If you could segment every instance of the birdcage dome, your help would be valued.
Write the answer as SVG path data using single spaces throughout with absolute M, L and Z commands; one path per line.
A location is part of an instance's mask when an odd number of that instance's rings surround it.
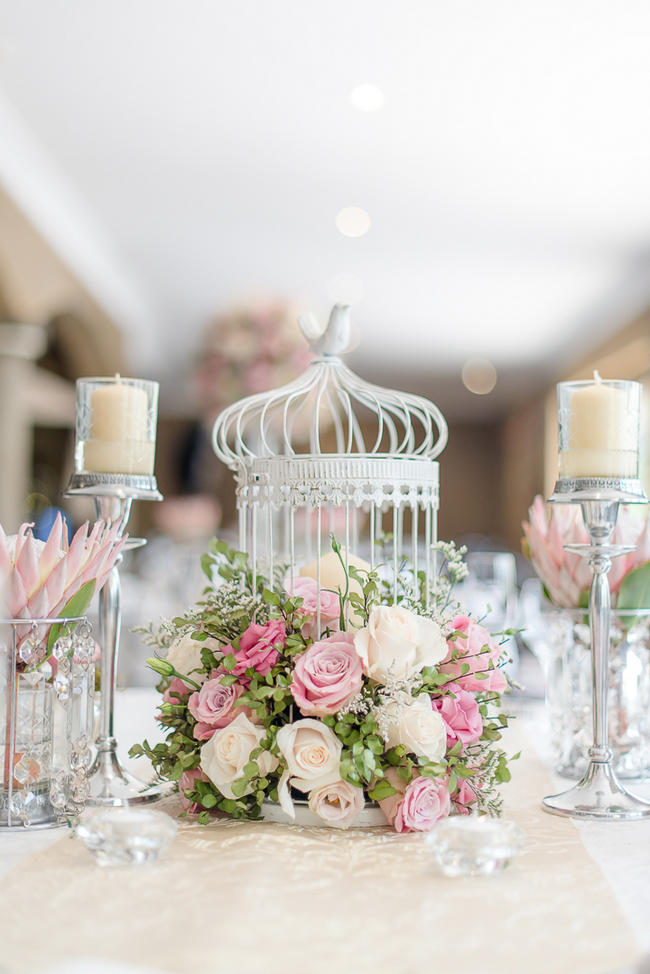
M 256 461 L 277 458 L 291 458 L 315 461 L 319 459 L 383 459 L 434 460 L 444 448 L 447 438 L 447 427 L 440 410 L 425 398 L 380 387 L 365 381 L 349 369 L 339 358 L 350 346 L 351 332 L 349 306 L 335 305 L 326 328 L 322 334 L 313 315 L 299 317 L 299 324 L 314 356 L 312 364 L 297 380 L 279 388 L 244 398 L 222 412 L 214 427 L 214 448 L 217 456 L 233 470 L 240 471 L 242 465 L 255 465 Z
M 344 547 L 346 568 L 350 559 L 368 569 L 389 562 L 395 586 L 399 568 L 408 558 L 414 586 L 421 567 L 428 582 L 432 568 L 432 548 L 436 541 L 439 473 L 436 458 L 447 442 L 447 425 L 439 409 L 424 397 L 385 389 L 365 381 L 345 366 L 340 357 L 352 344 L 349 307 L 336 304 L 323 332 L 312 315 L 302 316 L 298 322 L 314 357 L 311 365 L 296 381 L 274 390 L 242 399 L 222 412 L 213 427 L 213 444 L 216 455 L 235 472 L 240 549 L 249 555 L 255 577 L 258 570 L 271 579 L 278 564 L 291 574 L 311 571 L 319 586 L 331 567 L 326 558 L 332 537 L 338 537 Z

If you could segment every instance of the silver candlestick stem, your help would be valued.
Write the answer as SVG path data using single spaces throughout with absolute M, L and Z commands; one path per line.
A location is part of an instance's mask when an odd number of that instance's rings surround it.
M 89 772 L 89 805 L 129 805 L 154 801 L 167 791 L 168 785 L 150 786 L 122 768 L 117 757 L 117 740 L 114 733 L 114 717 L 121 620 L 119 558 L 100 593 L 99 602 L 99 636 L 101 648 L 101 686 L 99 731 L 95 744 L 97 753 Z M 93 498 L 97 516 L 109 524 L 119 523 L 119 537 L 123 535 L 129 516 L 133 499 L 162 501 L 154 477 L 125 475 L 77 474 L 72 477 L 66 494 L 70 496 L 89 496 Z M 131 550 L 146 544 L 146 539 L 129 539 L 125 541 L 124 550 Z
M 553 814 L 585 819 L 610 820 L 626 820 L 650 817 L 650 803 L 634 796 L 619 783 L 611 764 L 612 752 L 609 746 L 607 733 L 611 602 L 608 575 L 613 558 L 635 549 L 631 547 L 609 544 L 615 527 L 621 502 L 648 503 L 640 482 L 586 479 L 559 482 L 550 501 L 565 503 L 580 503 L 591 544 L 567 545 L 566 549 L 589 558 L 593 574 L 589 600 L 589 616 L 592 656 L 593 714 L 593 743 L 589 750 L 589 765 L 583 778 L 572 788 L 560 794 L 546 797 L 542 804 L 544 809 Z

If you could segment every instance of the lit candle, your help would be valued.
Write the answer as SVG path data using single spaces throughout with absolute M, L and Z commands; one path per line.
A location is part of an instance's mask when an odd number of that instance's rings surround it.
M 83 443 L 82 469 L 89 472 L 127 474 L 152 475 L 154 467 L 155 441 L 150 434 L 149 423 L 150 401 L 144 382 L 124 380 L 117 374 L 114 380 L 95 385 L 90 396 L 88 430 Z
M 636 478 L 638 474 L 638 451 L 639 407 L 638 383 L 617 381 L 603 381 L 598 373 L 594 371 L 594 382 L 562 383 L 558 386 L 559 398 L 560 438 L 559 466 L 560 478 Z

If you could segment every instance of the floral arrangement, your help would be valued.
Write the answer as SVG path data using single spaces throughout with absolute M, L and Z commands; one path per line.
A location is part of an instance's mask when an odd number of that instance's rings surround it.
M 286 302 L 261 302 L 239 308 L 216 318 L 208 328 L 195 372 L 197 389 L 203 410 L 210 415 L 217 413 L 226 405 L 244 396 L 261 392 L 293 380 L 310 363 L 310 353 L 295 327 L 294 315 Z
M 588 560 L 564 549 L 567 544 L 588 544 L 589 539 L 579 507 L 571 504 L 547 505 L 538 494 L 529 510 L 529 521 L 523 523 L 524 536 L 522 546 L 524 553 L 531 561 L 545 588 L 548 597 L 554 605 L 565 608 L 587 607 L 592 574 Z M 634 550 L 624 556 L 614 558 L 608 576 L 613 605 L 620 609 L 633 610 L 650 607 L 650 516 L 642 520 L 622 507 L 612 537 L 612 544 L 634 545 Z
M 94 594 L 105 582 L 121 550 L 124 538 L 118 538 L 119 524 L 109 527 L 100 519 L 90 529 L 88 523 L 79 528 L 69 543 L 64 523 L 59 513 L 46 542 L 34 538 L 31 523 L 21 525 L 16 535 L 7 536 L 0 526 L 0 618 L 26 619 L 26 626 L 17 626 L 18 652 L 22 665 L 35 665 L 47 659 L 62 627 L 51 624 L 29 625 L 30 620 L 83 615 Z
M 272 582 L 257 578 L 255 589 L 246 556 L 215 540 L 201 562 L 210 582 L 202 600 L 177 619 L 141 632 L 166 656 L 147 660 L 162 678 L 159 720 L 167 730 L 166 742 L 135 744 L 130 755 L 148 755 L 160 778 L 177 782 L 183 807 L 206 824 L 217 809 L 236 818 L 260 818 L 264 801 L 277 802 L 290 818 L 295 818 L 294 802 L 302 800 L 324 824 L 344 828 L 354 824 L 367 799 L 378 803 L 388 823 L 398 832 L 430 830 L 444 816 L 476 810 L 498 815 L 502 803 L 497 785 L 510 779 L 506 755 L 497 745 L 508 719 L 500 712 L 500 694 L 508 688 L 502 646 L 474 619 L 462 614 L 451 598 L 451 586 L 466 573 L 461 553 L 451 543 L 438 546 L 445 556 L 431 592 L 424 592 L 424 576 L 418 576 L 419 592 L 413 595 L 413 572 L 406 572 L 395 603 L 389 584 L 375 571 L 354 567 L 333 539 L 332 547 L 340 562 L 342 583 L 337 590 L 320 590 L 312 577 L 288 577 L 282 568 Z

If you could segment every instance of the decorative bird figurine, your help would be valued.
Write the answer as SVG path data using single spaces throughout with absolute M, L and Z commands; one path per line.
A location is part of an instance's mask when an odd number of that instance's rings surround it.
M 298 320 L 299 326 L 313 353 L 319 356 L 338 356 L 350 350 L 353 346 L 353 332 L 350 314 L 350 305 L 336 304 L 332 308 L 327 325 L 323 332 L 315 315 L 310 312 L 299 316 Z

